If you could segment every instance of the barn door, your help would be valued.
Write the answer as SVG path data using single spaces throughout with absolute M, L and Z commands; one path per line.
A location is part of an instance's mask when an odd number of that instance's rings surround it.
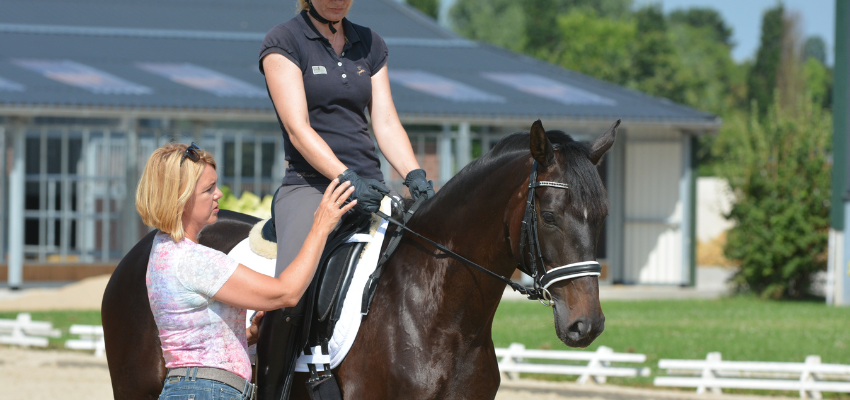
M 640 284 L 684 284 L 688 283 L 687 268 L 683 268 L 683 205 L 682 180 L 684 156 L 684 142 L 675 140 L 638 140 L 626 142 L 624 229 L 623 283 Z

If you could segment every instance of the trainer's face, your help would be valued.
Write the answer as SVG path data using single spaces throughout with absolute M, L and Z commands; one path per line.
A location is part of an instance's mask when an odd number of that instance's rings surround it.
M 217 221 L 218 207 L 218 200 L 222 197 L 222 193 L 217 186 L 217 175 L 216 170 L 209 165 L 205 165 L 196 186 L 194 193 L 185 206 L 183 217 L 185 227 L 187 223 L 192 225 L 198 229 L 202 228 Z
M 330 21 L 338 21 L 347 15 L 353 0 L 312 0 L 312 5 L 321 16 Z

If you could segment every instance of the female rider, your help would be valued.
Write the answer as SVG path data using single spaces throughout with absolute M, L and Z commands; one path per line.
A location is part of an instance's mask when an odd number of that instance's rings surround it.
M 300 13 L 288 22 L 276 26 L 267 33 L 260 52 L 260 70 L 265 75 L 269 94 L 275 108 L 283 132 L 286 157 L 288 166 L 274 205 L 278 246 L 276 274 L 280 274 L 297 254 L 309 229 L 309 211 L 315 209 L 327 184 L 335 177 L 354 186 L 353 198 L 359 201 L 355 211 L 366 213 L 376 212 L 384 195 L 389 192 L 385 185 L 368 127 L 367 109 L 379 148 L 396 171 L 404 177 L 413 198 L 433 196 L 433 187 L 416 161 L 407 135 L 400 122 L 391 97 L 387 66 L 388 49 L 382 38 L 368 28 L 354 24 L 345 19 L 353 0 L 298 0 Z

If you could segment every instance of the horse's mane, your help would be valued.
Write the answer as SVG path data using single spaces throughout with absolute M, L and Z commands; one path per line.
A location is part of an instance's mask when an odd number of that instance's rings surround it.
M 575 215 L 583 215 L 586 210 L 588 220 L 598 220 L 604 218 L 607 214 L 607 194 L 595 166 L 590 162 L 589 157 L 591 150 L 588 144 L 576 141 L 562 131 L 553 130 L 547 132 L 547 137 L 552 144 L 557 147 L 556 151 L 562 153 L 565 159 L 564 176 L 559 181 L 569 185 L 568 195 L 569 211 Z M 441 190 L 451 193 L 456 190 L 463 190 L 481 180 L 481 176 L 487 176 L 495 169 L 521 156 L 530 156 L 529 132 L 518 132 L 510 135 L 501 140 L 485 155 L 470 163 L 453 177 Z M 521 171 L 526 177 L 530 171 Z

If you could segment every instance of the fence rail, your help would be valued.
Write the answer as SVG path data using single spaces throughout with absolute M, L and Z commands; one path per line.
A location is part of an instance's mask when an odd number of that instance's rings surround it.
M 52 323 L 43 321 L 32 321 L 30 313 L 19 313 L 15 320 L 0 319 L 0 343 L 27 347 L 31 346 L 40 347 L 46 347 L 48 344 L 48 337 L 58 337 L 62 334 L 59 330 L 52 327 Z
M 808 356 L 803 363 L 758 362 L 742 361 L 723 361 L 720 352 L 713 352 L 708 354 L 705 360 L 679 360 L 663 359 L 659 361 L 659 369 L 667 369 L 669 375 L 697 375 L 696 377 L 676 376 L 655 377 L 654 382 L 655 386 L 682 387 L 694 387 L 699 394 L 709 391 L 715 394 L 721 394 L 723 388 L 732 389 L 750 389 L 799 391 L 801 398 L 822 399 L 821 392 L 831 392 L 850 393 L 850 365 L 830 364 L 822 364 L 820 356 Z
M 611 362 L 619 362 L 642 363 L 646 361 L 646 356 L 642 354 L 626 353 L 615 353 L 612 349 L 601 345 L 595 352 L 579 351 L 537 350 L 527 350 L 523 344 L 513 343 L 507 348 L 495 348 L 496 356 L 500 358 L 499 369 L 511 379 L 518 379 L 520 373 L 560 374 L 565 375 L 578 375 L 577 383 L 584 384 L 591 379 L 598 384 L 605 383 L 608 376 L 626 377 L 649 376 L 650 370 L 646 368 L 620 367 L 612 367 Z M 528 359 L 570 361 L 586 361 L 587 365 L 570 365 L 547 363 L 533 364 Z
M 66 341 L 65 346 L 66 348 L 78 350 L 94 350 L 95 356 L 100 357 L 105 356 L 105 345 L 103 327 L 101 326 L 85 325 L 75 325 L 70 326 L 69 333 L 73 335 L 79 335 L 81 339 L 71 339 Z

